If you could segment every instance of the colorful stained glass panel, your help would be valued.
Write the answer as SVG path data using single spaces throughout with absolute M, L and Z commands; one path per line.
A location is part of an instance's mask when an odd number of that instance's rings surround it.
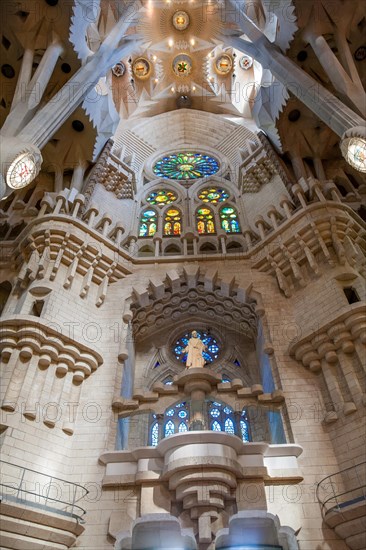
M 147 210 L 142 213 L 140 221 L 139 236 L 142 237 L 148 237 L 152 236 L 156 233 L 157 227 L 157 216 L 155 210 Z
M 159 177 L 170 179 L 174 179 L 182 181 L 193 180 L 201 178 L 215 174 L 219 169 L 219 163 L 215 158 L 202 153 L 182 152 L 163 157 L 156 162 L 153 168 L 153 173 Z
M 157 190 L 159 191 L 154 191 L 145 199 L 152 205 L 161 205 L 170 204 L 176 200 L 177 200 L 177 196 L 172 192 L 167 190 Z
M 201 191 L 198 196 L 201 201 L 204 202 L 208 202 L 214 204 L 216 204 L 220 202 L 224 202 L 229 198 L 229 194 L 223 189 L 214 187 L 215 188 L 207 188 Z
M 240 227 L 236 210 L 234 207 L 225 206 L 220 209 L 220 213 L 221 225 L 224 230 L 228 233 L 240 233 Z

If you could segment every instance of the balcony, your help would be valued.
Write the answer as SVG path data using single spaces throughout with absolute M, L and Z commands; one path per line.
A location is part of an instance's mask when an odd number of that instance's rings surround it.
M 334 529 L 338 536 L 344 540 L 350 549 L 355 550 L 363 550 L 366 546 L 366 461 L 354 466 L 340 471 L 325 478 L 317 484 L 317 497 L 320 504 L 324 521 L 328 526 Z
M 77 538 L 84 530 L 83 526 L 85 510 L 77 503 L 87 495 L 88 491 L 80 485 L 73 483 L 4 461 L 0 461 L 2 481 L 0 485 L 1 499 L 1 538 L 3 546 L 10 549 L 32 548 L 32 550 L 57 549 L 66 549 L 71 547 L 75 542 Z

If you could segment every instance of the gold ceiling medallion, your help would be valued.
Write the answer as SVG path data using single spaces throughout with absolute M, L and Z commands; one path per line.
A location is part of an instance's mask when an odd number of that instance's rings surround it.
M 134 74 L 136 78 L 141 79 L 141 80 L 146 79 L 150 76 L 151 70 L 151 65 L 148 60 L 142 57 L 140 57 L 134 60 L 132 67 L 133 73 Z
M 222 54 L 216 59 L 215 64 L 215 68 L 217 73 L 222 76 L 226 76 L 232 70 L 233 64 L 233 62 L 232 57 L 226 54 Z
M 180 54 L 175 57 L 173 61 L 173 65 L 172 65 L 174 73 L 178 76 L 183 77 L 187 76 L 191 73 L 192 69 L 192 61 L 190 57 L 188 55 L 184 54 Z
M 181 31 L 185 30 L 189 25 L 190 21 L 188 14 L 184 11 L 178 11 L 174 13 L 172 21 L 174 26 L 176 30 Z

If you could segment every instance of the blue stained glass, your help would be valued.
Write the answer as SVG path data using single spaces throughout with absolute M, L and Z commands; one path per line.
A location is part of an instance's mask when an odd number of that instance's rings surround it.
M 222 431 L 220 423 L 218 421 L 214 421 L 211 426 L 212 431 L 222 432 L 220 431 Z
M 221 227 L 228 233 L 240 233 L 240 228 L 238 220 L 238 216 L 235 207 L 225 207 L 220 208 Z
M 175 409 L 169 409 L 166 413 L 167 416 L 173 416 L 175 411 L 173 410 Z
M 182 410 L 178 412 L 178 416 L 181 418 L 186 418 L 187 414 L 187 412 L 183 410 Z
M 187 432 L 188 430 L 186 423 L 182 421 L 179 425 L 178 428 L 178 432 L 180 433 Z
M 234 425 L 231 419 L 229 418 L 225 420 L 224 428 L 226 433 L 233 434 L 233 436 L 235 432 L 234 429 Z
M 151 430 L 151 445 L 153 446 L 157 446 L 158 442 L 158 430 L 159 430 L 157 421 L 152 425 Z
M 213 362 L 219 356 L 220 348 L 215 338 L 209 334 L 197 331 L 198 336 L 203 342 L 207 346 L 207 350 L 203 351 L 203 356 L 206 362 L 209 363 Z M 191 334 L 187 333 L 178 340 L 176 342 L 174 349 L 174 353 L 176 358 L 185 364 L 187 359 L 187 354 L 183 351 L 186 347 L 191 336 Z
M 212 417 L 216 418 L 220 416 L 220 412 L 216 407 L 215 409 L 211 409 L 210 413 Z
M 216 173 L 219 169 L 219 163 L 215 158 L 201 153 L 194 153 L 186 151 L 166 156 L 158 160 L 153 167 L 154 174 L 165 179 L 174 179 L 182 181 L 193 180 L 209 176 Z
M 223 376 L 222 379 L 222 383 L 224 383 L 231 382 L 231 381 L 227 376 Z
M 175 433 L 175 428 L 174 424 L 170 419 L 165 425 L 165 431 L 164 429 L 165 437 L 166 437 Z
M 240 425 L 242 440 L 245 442 L 249 442 L 249 432 L 247 422 L 243 420 L 240 421 Z
M 174 382 L 170 379 L 166 379 L 163 383 L 165 384 L 163 385 L 172 385 L 173 383 Z
M 225 413 L 226 414 L 231 414 L 233 412 L 232 409 L 226 406 L 223 410 Z

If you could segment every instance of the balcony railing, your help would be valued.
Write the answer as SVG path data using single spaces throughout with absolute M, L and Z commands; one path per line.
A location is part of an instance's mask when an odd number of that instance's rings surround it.
M 0 460 L 1 474 L 1 479 L 0 488 L 1 498 L 3 502 L 14 502 L 23 504 L 76 519 L 80 523 L 84 523 L 84 516 L 86 512 L 82 507 L 76 504 L 88 494 L 88 490 L 82 486 L 56 477 L 47 475 L 38 471 L 16 465 L 6 461 Z
M 346 507 L 357 503 L 366 501 L 366 462 L 362 462 L 352 467 L 350 467 L 328 476 L 318 483 L 316 491 L 317 498 L 321 506 L 322 517 L 326 519 L 326 515 L 333 511 L 342 512 Z

